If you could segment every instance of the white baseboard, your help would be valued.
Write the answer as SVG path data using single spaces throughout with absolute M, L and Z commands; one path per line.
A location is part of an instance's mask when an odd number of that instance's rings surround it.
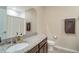
M 67 51 L 74 53 L 79 53 L 79 51 L 78 51 L 71 49 L 65 48 L 57 45 L 53 47 L 60 49 Z

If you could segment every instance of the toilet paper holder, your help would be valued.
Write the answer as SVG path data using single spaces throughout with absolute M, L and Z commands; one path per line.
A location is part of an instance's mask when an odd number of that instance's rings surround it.
M 56 34 L 55 36 L 53 36 L 54 39 L 58 39 L 57 38 Z

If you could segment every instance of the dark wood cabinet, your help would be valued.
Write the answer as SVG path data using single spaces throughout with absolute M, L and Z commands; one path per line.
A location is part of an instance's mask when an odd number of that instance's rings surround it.
M 47 39 L 46 37 L 44 40 L 37 45 L 27 52 L 28 53 L 47 53 L 48 52 L 48 48 Z
M 29 51 L 27 52 L 30 53 L 37 53 L 38 51 L 38 45 L 37 45 L 34 47 Z
M 39 53 L 47 53 L 48 48 L 46 47 L 48 47 L 47 42 L 47 38 L 45 39 L 41 42 L 38 44 L 39 48 Z
M 47 43 L 46 43 L 39 49 L 39 53 L 47 53 L 47 49 L 49 49 L 47 47 Z

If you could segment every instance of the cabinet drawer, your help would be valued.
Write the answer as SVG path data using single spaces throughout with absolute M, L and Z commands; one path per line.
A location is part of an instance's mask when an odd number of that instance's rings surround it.
M 27 52 L 30 53 L 37 53 L 38 49 L 38 45 L 37 45 L 29 51 Z
M 41 42 L 40 42 L 38 46 L 39 46 L 40 49 L 47 41 L 47 38 L 46 38 Z

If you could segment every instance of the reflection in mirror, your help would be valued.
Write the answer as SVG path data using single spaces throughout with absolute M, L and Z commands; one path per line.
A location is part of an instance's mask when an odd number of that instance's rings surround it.
M 20 33 L 24 34 L 24 25 L 25 15 L 25 11 L 23 10 L 21 10 L 17 7 L 13 7 L 9 6 L 11 7 L 7 7 L 7 33 L 8 31 L 7 35 L 8 39 L 10 37 L 14 37 L 18 34 L 16 33 L 20 34 Z
M 6 7 L 4 6 L 2 7 L 0 7 L 0 37 L 1 39 L 5 39 L 7 35 L 7 31 L 6 24 Z
M 37 19 L 36 21 L 37 17 L 36 10 L 35 9 L 30 7 L 30 8 L 25 6 L 25 7 L 20 6 L 22 7 L 18 6 L 17 7 L 15 6 L 10 7 L 12 6 L 8 7 L 10 6 L 6 7 L 8 6 L 4 7 L 0 7 L 0 36 L 1 40 L 9 38 L 16 37 L 18 32 L 18 36 L 21 32 L 22 34 L 23 35 L 28 34 L 28 32 L 28 31 L 26 31 L 27 27 L 26 28 L 26 23 L 30 23 L 31 25 L 31 29 L 30 27 L 31 31 L 30 30 L 29 33 L 32 33 L 36 33 L 37 31 L 37 23 L 36 25 Z
M 30 28 L 31 30 L 29 31 L 26 30 L 26 32 L 31 32 L 31 33 L 34 33 L 37 32 L 37 13 L 36 13 L 36 10 L 34 8 L 32 8 L 26 11 L 25 19 L 26 20 L 25 23 L 30 23 L 32 25 L 30 26 L 31 28 Z M 26 26 L 26 29 L 29 27 Z M 25 24 L 26 25 L 26 24 Z

